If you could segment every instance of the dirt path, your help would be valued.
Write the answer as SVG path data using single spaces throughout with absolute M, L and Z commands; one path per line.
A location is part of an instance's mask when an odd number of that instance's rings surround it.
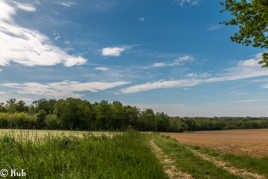
M 213 163 L 218 167 L 220 167 L 224 169 L 230 173 L 240 176 L 244 178 L 264 179 L 265 179 L 265 177 L 261 175 L 256 173 L 252 173 L 248 171 L 245 169 L 239 169 L 234 167 L 230 165 L 230 163 L 218 160 L 211 156 L 209 156 L 205 154 L 203 154 L 195 150 L 189 148 L 195 155 L 199 156 L 203 159 L 209 161 Z
M 164 154 L 162 150 L 151 140 L 150 143 L 153 151 L 156 155 L 157 157 L 163 165 L 165 173 L 169 176 L 170 179 L 194 179 L 191 176 L 191 175 L 185 173 L 178 170 L 177 169 L 174 164 L 175 162 L 169 158 L 168 157 L 168 156 Z

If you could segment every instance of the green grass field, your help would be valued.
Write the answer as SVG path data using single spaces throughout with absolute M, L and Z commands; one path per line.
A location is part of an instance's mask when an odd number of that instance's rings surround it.
M 267 179 L 268 177 L 268 157 L 259 158 L 251 156 L 245 155 L 235 155 L 228 153 L 224 153 L 214 150 L 206 148 L 201 148 L 197 146 L 189 146 L 192 148 L 201 152 L 202 153 L 212 156 L 218 159 L 218 160 L 225 161 L 230 163 L 234 166 L 238 168 L 246 169 L 249 171 L 258 173 L 264 175 Z
M 175 161 L 175 166 L 180 170 L 189 174 L 194 178 L 220 178 L 237 179 L 241 177 L 237 176 L 236 176 L 229 173 L 221 168 L 216 167 L 213 163 L 206 161 L 195 155 L 188 149 L 183 145 L 179 144 L 175 139 L 172 139 L 168 137 L 160 136 L 156 136 L 155 139 L 156 143 L 169 157 Z
M 1 177 L 1 169 L 8 169 L 9 173 L 13 169 L 20 171 L 24 169 L 27 178 L 67 178 L 78 179 L 82 178 L 97 179 L 157 179 L 180 178 L 213 179 L 268 178 L 268 162 L 267 158 L 257 158 L 246 156 L 238 156 L 204 148 L 180 144 L 175 139 L 157 134 L 136 132 L 135 131 L 123 132 L 92 132 L 70 131 L 22 130 L 0 130 L 0 179 Z M 222 162 L 228 162 L 228 166 L 221 166 L 198 155 L 193 151 L 197 151 L 202 154 L 213 157 Z M 245 171 L 252 172 L 252 178 L 238 172 L 240 170 Z M 152 141 L 158 149 L 153 150 Z M 162 158 L 159 157 L 161 152 Z
M 66 137 L 54 136 L 40 138 L 37 140 L 32 140 L 32 137 L 27 138 L 23 137 L 22 140 L 18 140 L 18 138 L 10 136 L 4 136 L 0 137 L 0 169 L 6 168 L 9 169 L 25 170 L 27 174 L 28 178 L 42 178 L 46 177 L 51 178 L 110 178 L 118 179 L 133 178 L 137 179 L 142 178 L 149 178 L 153 179 L 158 178 L 168 178 L 164 173 L 160 163 L 152 152 L 148 144 L 149 136 L 133 132 L 129 132 L 121 135 L 114 135 L 113 137 L 88 135 L 81 137 L 70 136 Z

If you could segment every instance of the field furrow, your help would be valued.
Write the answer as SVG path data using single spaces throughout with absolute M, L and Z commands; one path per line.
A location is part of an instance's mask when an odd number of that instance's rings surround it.
M 184 145 L 179 143 L 174 139 L 165 136 L 155 135 L 154 143 L 160 148 L 167 157 L 168 158 L 173 161 L 173 164 L 178 170 L 188 174 L 193 178 L 204 179 L 242 179 L 243 177 L 234 174 L 229 172 L 221 167 L 217 166 L 213 162 L 206 160 L 195 154 L 187 147 Z
M 188 174 L 178 170 L 175 165 L 175 161 L 171 159 L 166 155 L 163 152 L 154 142 L 155 141 L 151 140 L 150 143 L 153 151 L 162 164 L 165 172 L 169 177 L 171 179 L 193 179 L 193 177 L 192 176 Z
M 214 157 L 203 154 L 195 150 L 191 149 L 188 150 L 190 150 L 196 155 L 200 157 L 205 160 L 209 161 L 213 163 L 218 167 L 220 167 L 224 169 L 230 173 L 235 174 L 233 175 L 238 175 L 244 178 L 264 179 L 265 179 L 265 177 L 259 174 L 250 172 L 245 169 L 240 169 L 236 168 L 230 164 L 230 163 L 218 160 L 215 158 Z

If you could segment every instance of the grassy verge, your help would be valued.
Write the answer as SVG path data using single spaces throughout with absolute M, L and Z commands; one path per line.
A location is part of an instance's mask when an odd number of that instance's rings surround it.
M 190 146 L 194 149 L 197 150 L 202 153 L 207 154 L 211 156 L 216 157 L 217 159 L 225 161 L 230 163 L 237 168 L 246 169 L 251 172 L 253 172 L 261 174 L 268 178 L 268 157 L 262 158 L 258 158 L 250 156 L 244 155 L 240 155 L 242 156 L 237 155 L 229 154 L 218 151 L 211 149 L 201 147 L 197 146 Z
M 20 169 L 25 169 L 28 178 L 83 178 L 118 179 L 158 179 L 167 178 L 163 171 L 162 166 L 150 149 L 148 145 L 148 135 L 144 135 L 134 132 L 130 132 L 122 135 L 116 135 L 112 137 L 103 136 L 99 137 L 94 136 L 74 137 L 46 137 L 41 140 L 28 140 L 24 138 L 20 141 L 10 136 L 0 137 L 0 169 L 4 168 L 22 170 Z
M 176 140 L 166 136 L 161 136 L 157 135 L 156 137 L 155 135 L 155 142 L 164 152 L 167 155 L 173 160 L 175 161 L 175 164 L 177 168 L 178 169 L 193 176 L 194 178 L 203 179 L 213 178 L 218 179 L 236 179 L 241 178 L 241 177 L 233 175 L 221 168 L 219 168 L 214 164 L 208 161 L 204 160 L 199 157 L 195 155 L 188 149 L 183 145 L 178 143 Z

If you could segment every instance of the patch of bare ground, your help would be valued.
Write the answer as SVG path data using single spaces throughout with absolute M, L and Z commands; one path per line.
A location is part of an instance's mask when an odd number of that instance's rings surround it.
M 230 165 L 230 163 L 218 160 L 213 157 L 203 154 L 195 150 L 189 148 L 194 154 L 200 157 L 204 160 L 206 160 L 215 164 L 216 166 L 224 169 L 230 173 L 235 174 L 233 175 L 241 176 L 243 178 L 248 178 L 261 179 L 265 179 L 265 177 L 259 174 L 250 172 L 245 169 L 239 169 L 234 167 Z
M 259 157 L 263 157 L 268 156 L 268 129 L 252 129 L 248 130 L 234 130 L 212 131 L 205 131 L 186 133 L 161 133 L 161 135 L 166 135 L 177 139 L 180 143 L 200 146 L 218 150 L 226 153 L 230 153 L 238 155 L 247 155 Z
M 175 162 L 172 160 L 166 155 L 163 152 L 153 141 L 152 139 L 150 142 L 153 151 L 156 155 L 157 157 L 163 165 L 164 170 L 167 175 L 168 175 L 170 179 L 193 179 L 193 177 L 192 176 L 188 174 L 178 170 L 174 164 Z

